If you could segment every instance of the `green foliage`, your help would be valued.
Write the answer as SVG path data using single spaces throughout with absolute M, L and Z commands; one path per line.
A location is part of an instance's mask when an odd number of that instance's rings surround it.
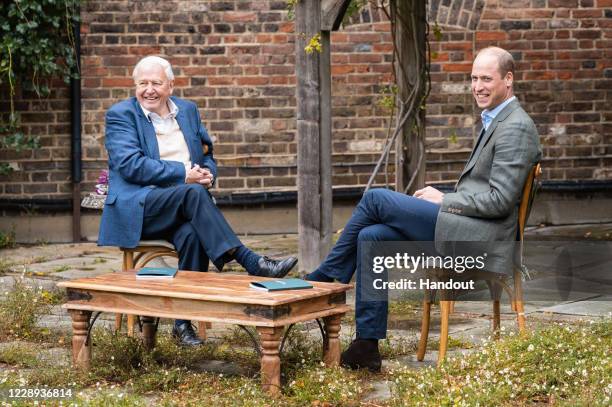
M 358 14 L 362 7 L 363 8 L 368 2 L 368 0 L 352 0 L 347 9 L 344 16 L 343 15 L 343 19 L 342 24 L 347 24 L 352 17 L 356 14 Z
M 0 363 L 4 363 L 15 366 L 22 367 L 36 367 L 38 363 L 36 352 L 32 347 L 25 344 L 18 343 L 14 343 L 0 349 Z
M 377 103 L 378 106 L 390 112 L 393 112 L 396 102 L 398 90 L 398 86 L 394 84 L 388 85 L 382 87 L 379 92 Z
M 308 43 L 305 47 L 304 49 L 307 54 L 311 54 L 314 52 L 320 53 L 322 49 L 322 45 L 320 41 L 321 37 L 319 33 L 318 33 L 311 37 Z
M 608 406 L 612 395 L 612 386 L 608 386 L 612 375 L 612 360 L 609 351 L 612 347 L 612 321 L 586 325 L 574 323 L 568 325 L 557 325 L 522 336 L 510 334 L 495 342 L 489 342 L 476 352 L 447 360 L 440 369 L 428 368 L 417 371 L 407 368 L 401 368 L 390 372 L 394 385 L 391 405 L 440 406 L 463 405 L 497 405 L 550 404 Z
M 442 31 L 440 26 L 435 21 L 433 28 L 433 34 L 436 41 L 441 41 L 443 37 Z
M 5 135 L 0 141 L 0 147 L 14 150 L 20 152 L 25 149 L 34 149 L 40 147 L 40 141 L 38 136 L 26 136 L 21 129 L 20 113 L 14 112 L 9 113 L 9 120 L 6 122 L 0 122 L 0 135 Z M 10 174 L 10 166 L 8 170 Z M 1 75 L 0 77 L 0 84 L 1 82 Z
M 294 20 L 295 18 L 295 9 L 297 4 L 299 0 L 287 0 L 287 13 L 288 11 L 287 18 L 290 20 Z
M 288 395 L 293 405 L 350 405 L 360 398 L 361 394 L 366 390 L 362 386 L 359 377 L 360 372 L 351 372 L 339 367 L 333 368 L 325 368 L 321 366 L 314 369 L 309 369 L 301 371 L 289 384 L 287 389 Z
M 7 231 L 0 231 L 0 249 L 2 249 L 11 248 L 15 246 L 15 243 L 16 235 L 14 227 L 11 230 Z
M 39 96 L 45 96 L 50 93 L 49 82 L 52 77 L 59 77 L 68 82 L 71 76 L 76 76 L 77 69 L 74 48 L 73 25 L 80 17 L 74 13 L 80 0 L 9 0 L 0 2 L 0 84 L 8 87 L 10 102 L 10 114 L 0 124 L 0 135 L 4 135 L 0 147 L 20 150 L 26 148 L 35 148 L 39 146 L 38 138 L 25 136 L 20 129 L 19 115 L 14 111 L 13 100 L 17 83 L 26 91 L 33 91 Z
M 5 298 L 0 299 L 0 336 L 7 337 L 30 339 L 37 339 L 45 334 L 49 334 L 47 330 L 42 330 L 37 327 L 36 323 L 40 317 L 48 313 L 50 309 L 50 304 L 46 297 L 49 293 L 41 287 L 32 287 L 25 282 L 23 278 L 15 278 L 13 286 L 11 290 L 5 293 Z
M 32 90 L 42 96 L 46 95 L 50 92 L 46 79 L 56 76 L 68 81 L 76 64 L 73 46 L 74 42 L 72 31 L 73 24 L 79 18 L 75 13 L 79 0 L 13 0 L 0 3 L 0 83 L 8 83 L 12 92 L 15 84 L 20 81 L 26 90 Z
M 85 394 L 78 396 L 75 405 L 85 405 L 89 407 L 143 407 L 149 405 L 143 398 L 120 391 L 97 391 L 91 395 Z

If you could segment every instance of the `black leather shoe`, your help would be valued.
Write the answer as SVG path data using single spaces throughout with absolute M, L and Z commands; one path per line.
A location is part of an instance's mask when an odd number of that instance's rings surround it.
M 172 336 L 178 340 L 180 345 L 187 346 L 198 346 L 204 343 L 197 335 L 192 327 L 191 323 L 184 323 L 177 326 L 174 326 L 172 332 Z
M 352 370 L 361 369 L 367 369 L 372 372 L 380 372 L 381 368 L 382 362 L 378 347 L 378 340 L 355 339 L 351 344 L 341 355 L 341 365 Z
M 281 278 L 285 277 L 288 273 L 297 263 L 298 259 L 294 257 L 290 257 L 286 259 L 276 260 L 263 256 L 258 260 L 259 271 L 258 276 L 264 277 Z

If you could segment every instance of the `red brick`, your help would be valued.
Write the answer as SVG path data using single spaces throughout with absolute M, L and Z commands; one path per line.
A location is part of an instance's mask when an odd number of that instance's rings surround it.
M 441 44 L 442 48 L 442 50 L 450 51 L 457 50 L 463 50 L 467 51 L 472 49 L 472 43 L 468 42 L 458 42 L 454 43 L 453 42 L 449 43 L 443 43 Z
M 233 78 L 231 77 L 212 77 L 208 79 L 211 86 L 224 85 L 233 85 Z
M 126 88 L 126 87 L 130 88 L 134 87 L 134 80 L 131 78 L 103 78 L 102 81 L 102 86 L 105 87 L 117 87 Z
M 238 85 L 263 85 L 268 84 L 269 81 L 267 77 L 238 77 L 236 81 Z
M 604 16 L 603 13 L 603 9 L 578 9 L 576 10 L 572 10 L 572 18 L 580 19 L 593 18 L 601 18 Z
M 252 22 L 256 21 L 257 17 L 257 14 L 252 12 L 232 12 L 230 13 L 225 13 L 223 17 L 224 21 L 229 23 L 234 22 Z
M 353 65 L 333 65 L 331 68 L 332 75 L 340 75 L 354 72 L 355 70 L 355 66 Z
M 472 67 L 472 63 L 447 63 L 442 65 L 442 67 L 443 71 L 448 72 L 471 72 Z
M 477 32 L 476 35 L 476 40 L 481 41 L 493 41 L 506 40 L 507 38 L 507 32 L 494 31 L 492 32 Z

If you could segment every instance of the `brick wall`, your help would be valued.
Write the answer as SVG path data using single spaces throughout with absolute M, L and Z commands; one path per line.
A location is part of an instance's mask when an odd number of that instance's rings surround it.
M 196 101 L 208 130 L 216 139 L 215 150 L 220 166 L 218 193 L 295 190 L 296 162 L 294 48 L 293 22 L 288 21 L 285 1 L 219 1 L 179 0 L 162 2 L 144 1 L 88 1 L 84 3 L 82 14 L 83 160 L 84 190 L 91 190 L 100 170 L 106 167 L 104 145 L 104 112 L 112 104 L 132 94 L 131 69 L 140 57 L 149 54 L 166 55 L 175 68 L 175 95 Z M 432 89 L 427 108 L 427 180 L 433 183 L 448 183 L 456 179 L 468 155 L 479 126 L 479 111 L 475 108 L 469 90 L 469 71 L 475 51 L 487 45 L 499 45 L 511 51 L 518 62 L 516 88 L 519 98 L 538 125 L 545 153 L 544 172 L 545 180 L 612 180 L 612 65 L 612 0 L 431 0 L 428 5 L 429 21 L 441 26 L 442 40 L 432 38 Z M 388 113 L 376 103 L 383 87 L 390 83 L 391 44 L 388 25 L 379 10 L 368 8 L 332 36 L 334 183 L 336 188 L 363 186 L 373 168 L 387 132 Z M 0 176 L 2 198 L 69 198 L 70 152 L 68 89 L 58 82 L 49 98 L 40 101 L 31 95 L 18 95 L 17 100 L 27 133 L 41 135 L 43 148 L 34 152 L 0 152 L 0 159 L 16 164 L 20 169 L 9 176 Z

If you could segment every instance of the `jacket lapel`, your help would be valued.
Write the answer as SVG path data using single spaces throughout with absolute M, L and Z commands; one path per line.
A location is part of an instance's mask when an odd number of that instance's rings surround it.
M 156 159 L 160 159 L 159 152 L 159 148 L 155 131 L 153 124 L 148 120 L 138 102 L 136 98 L 134 98 L 135 109 L 140 120 L 143 131 L 143 136 L 146 149 L 149 157 Z
M 490 139 L 495 130 L 500 122 L 504 121 L 510 114 L 513 111 L 519 106 L 518 100 L 516 98 L 506 106 L 495 118 L 491 123 L 489 127 L 482 137 L 482 139 L 477 144 L 476 148 L 472 152 L 467 164 L 460 176 L 459 180 L 468 172 L 471 170 L 477 161 L 483 148 Z

